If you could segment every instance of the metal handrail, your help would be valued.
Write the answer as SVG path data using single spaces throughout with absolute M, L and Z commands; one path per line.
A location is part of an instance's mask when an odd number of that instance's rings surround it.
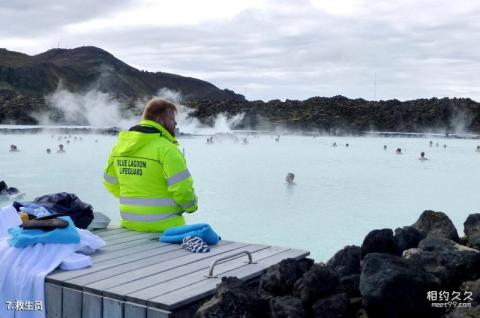
M 247 255 L 249 260 L 247 264 L 255 264 L 257 263 L 253 262 L 252 256 L 250 252 L 245 250 L 228 256 L 218 258 L 213 261 L 212 262 L 209 268 L 208 276 L 204 277 L 211 278 L 215 278 L 219 276 L 213 275 L 213 272 L 215 265 L 220 264 L 232 259 L 235 259 L 244 254 L 246 254 Z

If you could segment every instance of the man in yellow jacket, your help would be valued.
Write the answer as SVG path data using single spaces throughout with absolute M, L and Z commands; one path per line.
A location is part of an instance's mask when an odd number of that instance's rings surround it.
M 174 138 L 176 123 L 175 119 L 176 111 L 176 105 L 160 98 L 153 98 L 146 106 L 140 123 L 129 130 L 120 132 L 118 140 L 111 152 L 105 169 L 103 185 L 115 196 L 119 198 L 121 218 L 121 226 L 132 230 L 154 232 L 163 231 L 170 227 L 186 224 L 182 212 L 192 213 L 197 210 L 197 201 L 193 186 L 193 180 L 187 168 L 185 159 L 178 147 L 178 141 Z

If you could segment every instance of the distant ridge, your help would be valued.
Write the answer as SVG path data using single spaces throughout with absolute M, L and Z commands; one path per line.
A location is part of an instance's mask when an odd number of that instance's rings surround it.
M 84 46 L 79 48 L 69 49 L 52 49 L 40 54 L 32 56 L 21 53 L 0 49 L 0 89 L 9 90 L 21 95 L 43 95 L 53 92 L 61 81 L 65 88 L 75 91 L 89 89 L 93 85 L 101 91 L 110 93 L 114 96 L 119 96 L 131 98 L 140 98 L 153 95 L 159 88 L 167 88 L 177 90 L 188 100 L 206 99 L 219 100 L 244 100 L 244 96 L 237 94 L 229 90 L 222 90 L 210 83 L 198 79 L 160 72 L 155 73 L 138 70 L 121 61 L 108 52 L 99 48 L 91 46 Z
M 436 98 L 411 100 L 402 102 L 398 100 L 372 101 L 361 99 L 350 99 L 342 96 L 326 97 L 313 97 L 303 101 L 295 100 L 247 101 L 244 96 L 227 89 L 220 89 L 210 83 L 198 79 L 160 72 L 146 72 L 133 68 L 106 51 L 96 47 L 86 46 L 73 49 L 52 49 L 40 54 L 33 56 L 0 48 L 0 123 L 9 124 L 39 124 L 38 114 L 47 115 L 50 123 L 66 125 L 88 125 L 89 121 L 76 115 L 74 120 L 68 118 L 62 111 L 49 104 L 45 97 L 56 90 L 61 82 L 62 87 L 72 92 L 81 93 L 94 89 L 106 93 L 119 102 L 121 115 L 136 110 L 135 104 L 153 96 L 161 87 L 180 92 L 183 98 L 182 102 L 194 110 L 189 114 L 204 123 L 211 124 L 216 116 L 221 113 L 231 116 L 242 113 L 244 118 L 237 124 L 236 128 L 273 130 L 280 128 L 315 131 L 333 134 L 362 133 L 370 131 L 385 132 L 435 132 L 444 134 L 465 133 L 480 133 L 480 103 L 468 98 Z

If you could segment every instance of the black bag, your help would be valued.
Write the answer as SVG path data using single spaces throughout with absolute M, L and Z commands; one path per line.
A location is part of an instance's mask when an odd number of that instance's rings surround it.
M 71 193 L 63 192 L 41 196 L 34 199 L 33 203 L 37 204 L 46 208 L 54 214 L 61 214 L 70 216 L 77 228 L 86 229 L 92 221 L 94 217 L 93 213 L 93 209 L 91 205 L 80 200 L 75 194 Z

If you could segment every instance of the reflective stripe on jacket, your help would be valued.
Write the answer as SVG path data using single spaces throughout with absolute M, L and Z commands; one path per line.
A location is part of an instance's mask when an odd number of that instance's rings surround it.
M 182 212 L 192 213 L 197 209 L 197 202 L 193 186 L 193 181 L 182 153 L 178 148 L 178 142 L 158 123 L 148 120 L 142 120 L 139 126 L 135 126 L 129 131 L 120 132 L 117 143 L 111 151 L 105 171 L 103 183 L 107 190 L 120 199 L 121 225 L 129 229 L 140 231 L 162 231 L 170 227 L 185 224 Z

